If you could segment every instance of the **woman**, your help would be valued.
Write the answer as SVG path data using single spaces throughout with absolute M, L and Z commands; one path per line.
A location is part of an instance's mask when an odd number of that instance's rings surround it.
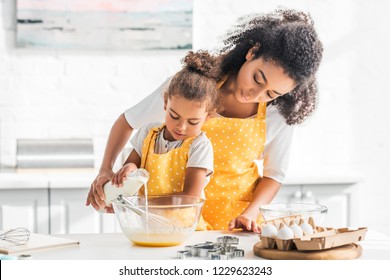
M 213 117 L 202 127 L 213 145 L 214 153 L 214 173 L 205 190 L 206 202 L 203 212 L 203 219 L 208 222 L 211 229 L 229 229 L 240 228 L 259 233 L 259 206 L 271 202 L 278 191 L 286 173 L 294 125 L 300 123 L 314 111 L 317 92 L 315 76 L 322 57 L 322 45 L 315 31 L 310 16 L 302 12 L 290 10 L 278 10 L 273 13 L 254 17 L 240 23 L 234 30 L 230 32 L 220 53 L 220 71 L 224 75 L 219 84 L 219 99 L 221 107 Z M 129 138 L 134 128 L 138 128 L 144 123 L 163 119 L 163 94 L 169 80 L 152 94 L 120 116 L 111 130 L 100 172 L 91 186 L 86 203 L 97 209 L 104 204 L 103 184 L 113 177 L 112 167 L 117 156 Z M 264 158 L 263 176 L 260 177 L 254 160 Z

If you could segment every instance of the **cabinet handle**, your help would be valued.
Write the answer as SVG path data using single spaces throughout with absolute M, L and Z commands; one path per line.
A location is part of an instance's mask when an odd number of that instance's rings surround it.
M 299 190 L 297 191 L 296 191 L 292 194 L 290 196 L 288 200 L 289 203 L 296 203 L 301 202 L 302 198 L 302 192 L 303 191 Z
M 314 195 L 312 191 L 307 191 L 303 193 L 303 197 L 302 198 L 303 202 L 312 203 L 318 203 L 318 200 Z
M 296 191 L 291 195 L 289 199 L 289 203 L 318 203 L 318 201 L 316 197 L 314 195 L 312 191 L 305 191 L 301 189 L 301 190 Z

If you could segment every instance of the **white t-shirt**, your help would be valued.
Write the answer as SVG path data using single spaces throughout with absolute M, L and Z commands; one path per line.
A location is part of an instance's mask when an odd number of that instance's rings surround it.
M 207 170 L 205 185 L 209 182 L 210 176 L 213 172 L 214 168 L 213 155 L 213 150 L 212 145 L 210 141 L 204 132 L 200 132 L 195 138 L 192 143 L 189 150 L 188 155 L 188 160 L 185 168 L 192 167 L 199 168 L 203 168 Z M 130 141 L 131 144 L 140 157 L 142 157 L 142 149 L 143 143 L 149 132 L 152 128 L 156 127 L 160 127 L 163 123 L 159 122 L 160 123 L 149 123 L 142 126 L 139 129 L 134 135 Z M 181 146 L 182 141 L 171 141 L 165 140 L 161 132 L 156 139 L 156 149 L 154 152 L 158 154 L 162 154 Z
M 269 104 L 266 111 L 266 139 L 264 151 L 262 156 L 263 162 L 263 172 L 259 171 L 266 177 L 271 178 L 281 183 L 282 183 L 286 175 L 291 149 L 294 127 L 287 125 L 284 118 L 280 114 L 275 106 Z M 164 99 L 163 101 L 164 92 L 170 83 L 171 77 L 152 93 L 137 104 L 125 111 L 124 115 L 128 123 L 133 129 L 137 129 L 146 123 L 160 121 L 164 120 L 165 113 L 164 110 Z M 215 117 L 224 117 L 219 115 Z

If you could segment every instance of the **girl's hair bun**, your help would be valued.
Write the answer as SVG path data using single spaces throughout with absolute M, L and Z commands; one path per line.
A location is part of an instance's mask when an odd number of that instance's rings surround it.
M 182 59 L 183 67 L 179 72 L 174 75 L 166 92 L 165 93 L 165 100 L 177 94 L 189 100 L 204 103 L 208 112 L 213 112 L 218 105 L 217 102 L 217 95 L 218 91 L 217 82 L 221 80 L 219 62 L 218 58 L 210 54 L 206 51 L 196 51 L 198 52 L 189 51 L 186 56 Z
M 220 73 L 218 65 L 218 59 L 210 54 L 206 51 L 201 50 L 197 52 L 189 51 L 186 56 L 182 60 L 183 65 L 184 63 L 184 68 L 190 71 L 195 72 L 208 78 L 212 78 L 213 79 L 218 80 L 220 76 Z

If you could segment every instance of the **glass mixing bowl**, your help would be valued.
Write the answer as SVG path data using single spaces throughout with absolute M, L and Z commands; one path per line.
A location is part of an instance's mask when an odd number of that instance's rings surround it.
M 262 205 L 259 209 L 265 221 L 291 216 L 300 215 L 306 222 L 311 217 L 312 217 L 316 226 L 321 226 L 328 211 L 328 209 L 325 205 L 306 203 L 274 203 L 272 204 Z
M 114 212 L 123 232 L 127 237 L 131 241 L 138 245 L 158 247 L 165 246 L 174 246 L 179 244 L 186 240 L 195 230 L 199 221 L 205 200 L 197 197 L 181 195 L 166 195 L 162 196 L 148 196 L 147 199 L 143 196 L 135 196 L 125 197 L 126 202 L 118 198 L 113 203 Z

